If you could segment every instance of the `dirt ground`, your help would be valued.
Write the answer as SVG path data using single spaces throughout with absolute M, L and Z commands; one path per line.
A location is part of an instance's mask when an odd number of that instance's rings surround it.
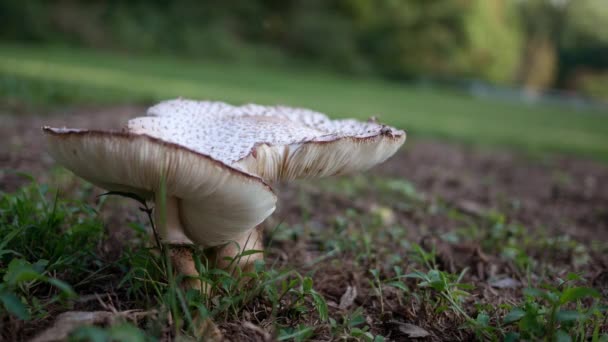
M 542 160 L 528 158 L 505 151 L 476 149 L 461 145 L 416 139 L 415 133 L 409 132 L 409 139 L 404 148 L 393 158 L 368 173 L 372 175 L 408 179 L 416 188 L 432 197 L 442 198 L 466 211 L 493 208 L 507 209 L 508 216 L 529 227 L 542 226 L 556 232 L 568 234 L 583 241 L 608 241 L 608 165 L 591 161 L 567 157 Z M 3 138 L 3 146 L 0 150 L 0 170 L 16 170 L 44 178 L 45 172 L 53 165 L 53 161 L 44 151 L 44 138 L 40 128 L 45 125 L 105 129 L 118 129 L 131 117 L 144 113 L 145 108 L 134 106 L 123 106 L 111 108 L 77 108 L 43 115 L 3 116 L 0 134 Z M 3 172 L 0 176 L 0 185 L 4 191 L 16 189 L 24 179 L 11 173 Z M 288 197 L 295 194 L 291 191 L 282 191 L 279 195 L 284 197 L 280 203 L 294 203 Z
M 586 248 L 588 259 L 582 264 L 575 262 L 575 252 L 546 249 L 529 251 L 534 258 L 552 265 L 563 272 L 580 271 L 604 294 L 608 295 L 608 258 L 603 252 L 608 244 L 608 165 L 571 157 L 531 158 L 520 154 L 492 149 L 481 149 L 457 144 L 417 139 L 415 132 L 409 132 L 407 145 L 394 158 L 365 174 L 370 183 L 350 194 L 324 190 L 310 182 L 277 185 L 280 207 L 267 224 L 268 228 L 280 223 L 293 227 L 301 223 L 303 215 L 308 216 L 311 227 L 328 227 L 350 210 L 365 214 L 387 207 L 389 225 L 407 227 L 406 239 L 437 250 L 439 266 L 456 273 L 464 267 L 472 268 L 465 279 L 478 287 L 477 297 L 485 297 L 488 304 L 497 305 L 502 301 L 515 300 L 515 289 L 506 294 L 487 285 L 491 278 L 500 274 L 519 280 L 525 276 L 506 263 L 498 261 L 499 256 L 479 247 L 482 241 L 461 239 L 447 244 L 444 235 L 463 227 L 463 223 L 491 213 L 498 213 L 505 217 L 505 222 L 524 226 L 532 238 L 542 234 L 557 239 L 565 236 Z M 471 337 L 460 330 L 449 317 L 433 318 L 417 305 L 399 302 L 387 293 L 387 305 L 390 309 L 381 313 L 365 278 L 370 263 L 357 264 L 346 252 L 341 260 L 323 261 L 311 265 L 311 261 L 323 255 L 322 235 L 314 232 L 272 242 L 268 260 L 276 265 L 293 267 L 305 272 L 314 272 L 315 287 L 330 303 L 330 309 L 335 312 L 347 286 L 356 287 L 360 290 L 354 304 L 363 307 L 372 330 L 396 340 L 404 339 L 402 324 L 411 323 L 430 331 L 432 340 L 465 339 Z M 24 179 L 9 170 L 16 170 L 34 175 L 39 181 L 45 181 L 54 162 L 44 152 L 44 140 L 40 128 L 44 125 L 103 129 L 120 127 L 127 119 L 144 112 L 144 107 L 123 106 L 110 108 L 77 108 L 41 115 L 2 116 L 0 160 L 0 189 L 11 192 L 23 184 Z M 414 187 L 417 200 L 425 210 L 413 210 L 386 199 L 383 191 L 375 188 L 371 179 L 405 179 Z M 232 321 L 219 325 L 225 334 L 236 340 L 262 338 Z M 121 225 L 132 217 L 112 218 L 112 224 Z M 388 250 L 399 248 L 393 241 L 384 246 Z M 454 216 L 452 211 L 440 208 L 454 209 L 459 215 Z

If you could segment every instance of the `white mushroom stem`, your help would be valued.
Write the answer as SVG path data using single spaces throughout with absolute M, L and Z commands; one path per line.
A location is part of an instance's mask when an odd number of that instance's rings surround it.
M 167 196 L 164 202 L 164 209 L 163 206 L 163 201 L 158 194 L 155 199 L 155 220 L 161 240 L 165 243 L 179 245 L 192 245 L 193 243 L 185 234 L 182 224 L 179 217 L 179 200 L 173 196 Z
M 185 234 L 179 213 L 179 199 L 173 196 L 167 197 L 164 201 L 160 196 L 156 196 L 155 222 L 162 242 L 169 246 L 172 265 L 177 273 L 189 277 L 181 284 L 186 288 L 208 291 L 208 287 L 203 287 L 200 280 L 196 279 L 199 275 L 194 262 L 191 248 L 194 244 Z M 206 254 L 210 266 L 234 272 L 238 267 L 243 272 L 253 271 L 254 261 L 263 259 L 263 250 L 262 237 L 257 229 L 251 229 L 250 231 L 221 246 L 209 248 Z M 257 250 L 261 252 L 244 256 L 240 255 L 248 250 Z
M 170 252 L 169 250 L 172 265 L 175 272 L 176 273 L 187 277 L 183 279 L 181 286 L 187 290 L 190 289 L 200 290 L 205 293 L 208 293 L 208 286 L 203 286 L 202 282 L 198 279 L 195 279 L 200 275 L 196 268 L 196 266 L 193 257 L 191 246 L 179 245 L 170 245 Z
M 263 259 L 263 245 L 261 240 L 262 236 L 258 229 L 253 229 L 235 241 L 232 241 L 224 245 L 210 248 L 205 251 L 209 266 L 226 270 L 235 275 L 237 269 L 243 273 L 252 272 L 254 269 L 254 261 Z M 170 245 L 171 262 L 176 272 L 189 277 L 183 280 L 182 286 L 187 289 L 196 289 L 208 294 L 210 289 L 195 278 L 199 276 L 193 258 L 191 246 L 183 245 Z M 242 256 L 243 253 L 252 250 L 256 250 L 261 252 Z M 248 280 L 246 278 L 241 278 L 242 283 Z
M 254 263 L 257 260 L 263 260 L 263 250 L 262 235 L 257 227 L 255 228 L 236 239 L 224 245 L 213 248 L 208 255 L 211 265 L 223 269 L 233 271 L 238 268 L 244 273 L 253 271 Z M 243 256 L 242 255 L 243 253 L 251 250 L 256 250 L 261 252 Z
M 173 267 L 177 274 L 181 274 L 190 278 L 184 279 L 182 284 L 185 288 L 201 290 L 203 284 L 198 280 L 189 277 L 199 277 L 193 258 L 191 247 L 193 243 L 185 234 L 179 216 L 179 200 L 173 196 L 169 196 L 164 199 L 157 193 L 155 200 L 155 211 L 154 209 L 155 223 L 162 243 L 170 247 L 170 256 Z

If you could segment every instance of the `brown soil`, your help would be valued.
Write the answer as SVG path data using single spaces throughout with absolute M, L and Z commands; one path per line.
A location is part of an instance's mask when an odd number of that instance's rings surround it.
M 608 165 L 570 157 L 553 157 L 544 161 L 504 151 L 486 150 L 442 142 L 418 140 L 411 135 L 406 147 L 388 162 L 365 174 L 371 179 L 380 177 L 409 180 L 420 195 L 418 206 L 413 209 L 394 204 L 379 190 L 370 185 L 353 196 L 324 190 L 310 181 L 278 186 L 281 206 L 266 225 L 270 229 L 280 223 L 290 226 L 301 224 L 303 215 L 309 217 L 307 234 L 271 243 L 268 260 L 279 266 L 294 267 L 300 271 L 314 273 L 315 288 L 330 302 L 330 313 L 339 317 L 344 310 L 337 307 L 348 285 L 359 289 L 353 307 L 361 306 L 372 330 L 394 340 L 405 340 L 403 324 L 414 324 L 430 332 L 432 340 L 472 338 L 458 327 L 460 320 L 447 314 L 436 316 L 425 304 L 413 300 L 403 303 L 387 288 L 384 312 L 380 308 L 369 284 L 369 267 L 385 267 L 382 258 L 390 252 L 400 254 L 398 241 L 388 241 L 375 252 L 375 261 L 356 262 L 355 256 L 346 252 L 337 257 L 313 263 L 315 259 L 323 255 L 323 232 L 315 232 L 315 228 L 328 229 L 350 209 L 363 214 L 374 212 L 376 207 L 387 207 L 394 217 L 389 224 L 407 228 L 407 240 L 437 251 L 439 267 L 454 272 L 470 267 L 465 280 L 476 285 L 475 296 L 496 307 L 501 303 L 517 301 L 518 289 L 496 289 L 487 284 L 496 274 L 523 281 L 525 277 L 513 266 L 483 247 L 483 241 L 467 240 L 447 244 L 440 236 L 462 227 L 466 219 L 476 223 L 490 212 L 503 214 L 506 222 L 521 225 L 530 232 L 530 236 L 569 237 L 586 248 L 590 257 L 584 264 L 575 264 L 573 251 L 562 252 L 546 249 L 528 251 L 532 256 L 557 268 L 555 277 L 574 270 L 582 273 L 600 290 L 608 293 L 608 262 L 605 252 L 608 246 Z M 143 112 L 141 107 L 124 106 L 111 108 L 81 108 L 39 116 L 3 116 L 0 131 L 3 143 L 0 149 L 0 190 L 13 191 L 26 181 L 8 169 L 32 174 L 38 181 L 45 181 L 54 162 L 44 153 L 44 140 L 40 128 L 45 125 L 96 128 L 117 128 L 129 118 Z M 269 326 L 269 322 L 244 314 L 256 325 L 227 322 L 220 324 L 221 331 L 237 340 L 245 339 L 262 340 L 269 337 L 255 326 Z M 134 217 L 133 211 L 107 214 L 109 226 L 122 226 Z M 320 327 L 316 334 L 330 340 L 328 328 Z M 442 208 L 454 209 L 466 218 L 458 219 Z M 403 266 L 407 272 L 407 258 Z

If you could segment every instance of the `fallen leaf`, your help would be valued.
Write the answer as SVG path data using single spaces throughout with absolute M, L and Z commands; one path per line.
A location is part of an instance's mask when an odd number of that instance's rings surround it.
M 405 335 L 410 338 L 422 338 L 430 336 L 430 333 L 424 329 L 420 327 L 413 324 L 408 323 L 396 322 L 392 322 L 398 326 L 398 330 Z
M 69 334 L 76 328 L 83 325 L 103 324 L 110 323 L 116 315 L 114 313 L 106 311 L 95 311 L 89 312 L 75 311 L 63 312 L 58 316 L 52 326 L 48 328 L 30 341 L 33 342 L 42 342 L 61 341 L 66 340 Z
M 213 342 L 218 341 L 223 341 L 224 339 L 222 333 L 212 319 L 206 317 L 200 324 L 199 322 L 197 327 L 198 334 L 200 339 L 204 341 L 209 341 Z
M 248 321 L 247 321 L 243 323 L 243 327 L 253 331 L 257 333 L 262 336 L 264 341 L 270 341 L 272 340 L 272 336 L 266 331 L 258 326 Z
M 474 201 L 468 200 L 463 200 L 465 199 L 458 201 L 456 204 L 457 208 L 464 213 L 474 216 L 483 216 L 489 210 L 483 206 L 481 204 Z
M 522 285 L 521 284 L 521 283 L 513 278 L 507 277 L 508 278 L 504 278 L 490 282 L 490 286 L 494 287 L 495 288 L 501 288 L 499 289 L 506 288 L 516 288 Z
M 132 321 L 137 321 L 140 317 L 158 314 L 155 310 L 146 311 L 136 310 L 128 310 L 120 312 L 114 311 L 70 311 L 59 314 L 52 325 L 41 333 L 31 340 L 31 342 L 41 342 L 62 341 L 66 340 L 70 333 L 77 328 L 84 325 L 111 325 L 120 320 L 128 319 Z
M 354 302 L 357 296 L 357 290 L 355 286 L 347 286 L 347 288 L 343 295 L 342 295 L 340 299 L 339 308 L 343 310 L 349 308 Z

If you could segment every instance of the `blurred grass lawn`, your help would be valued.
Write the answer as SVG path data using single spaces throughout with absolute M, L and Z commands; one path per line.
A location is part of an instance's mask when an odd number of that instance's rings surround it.
M 0 45 L 0 98 L 14 98 L 40 105 L 79 103 L 105 103 L 150 102 L 180 96 L 199 99 L 223 100 L 234 104 L 249 102 L 310 107 L 336 117 L 354 117 L 362 119 L 375 115 L 385 122 L 407 130 L 410 139 L 423 136 L 442 137 L 479 145 L 496 145 L 520 148 L 532 153 L 563 152 L 608 160 L 608 112 L 574 110 L 552 106 L 527 105 L 477 99 L 453 92 L 418 88 L 371 79 L 342 77 L 304 68 L 275 68 L 262 66 L 186 60 L 164 56 L 137 56 L 78 49 Z

